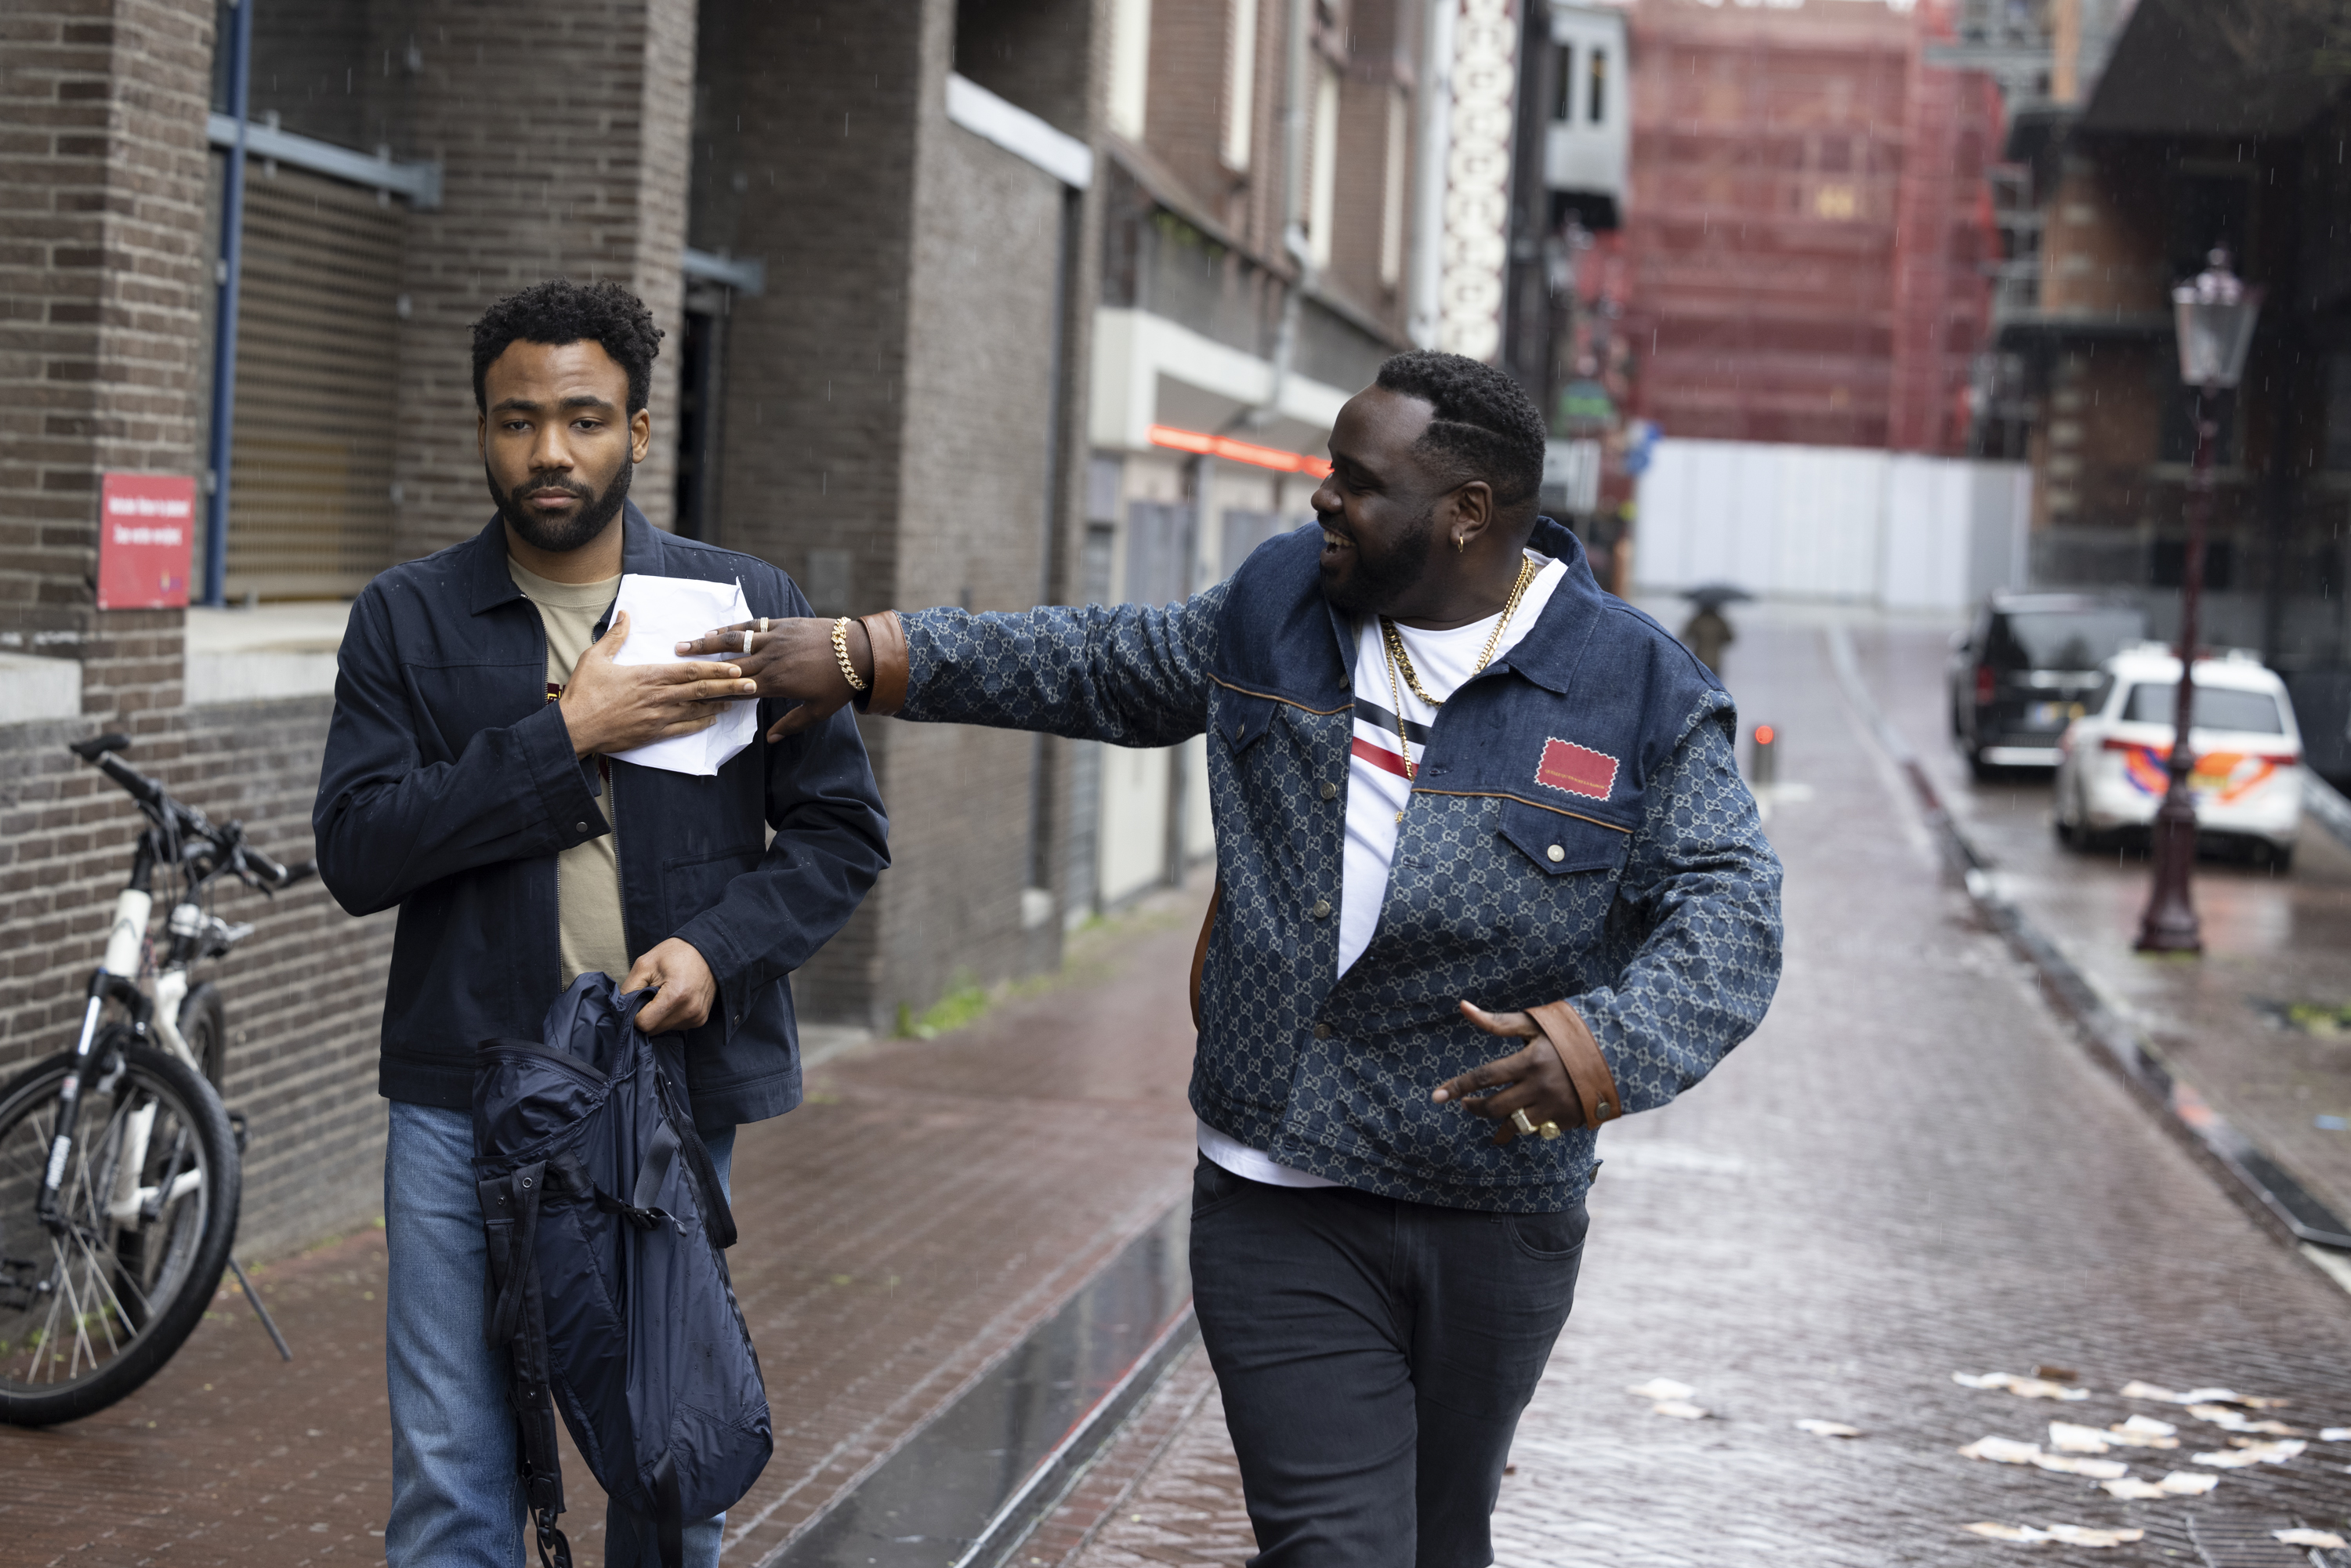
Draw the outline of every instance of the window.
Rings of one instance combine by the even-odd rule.
[[[1191,591],[1193,541],[1191,507],[1183,504],[1137,500],[1129,504],[1128,512],[1123,602],[1160,605],[1186,599]]]
[[[2277,703],[2271,694],[2200,685],[2195,689],[2192,728],[2268,735],[2283,735],[2284,729]],[[2128,694],[2121,717],[2129,722],[2170,725],[2175,723],[2177,684],[2143,682],[2135,685]]]
[[[1991,629],[1986,661],[1996,667],[2080,671],[2093,669],[2117,652],[2123,643],[2144,636],[2145,619],[2136,609],[2120,608],[2072,611],[2013,612],[1995,617]]]
[[[1332,256],[1332,235],[1335,193],[1336,145],[1340,102],[1340,77],[1336,69],[1325,64],[1321,70],[1316,93],[1312,128],[1312,154],[1308,219],[1309,249],[1312,264],[1317,270],[1328,267]]]
[[[1557,84],[1553,120],[1564,123],[1573,121],[1575,57],[1573,45],[1561,45],[1557,50]]]
[[[1590,57],[1590,84],[1585,118],[1593,125],[1603,124],[1604,118],[1608,56],[1606,49],[1593,48]]]
[[[1254,113],[1255,53],[1258,27],[1258,0],[1229,0],[1224,96],[1225,119],[1221,152],[1223,163],[1235,172],[1245,172],[1249,166]]]
[[[1112,130],[1132,140],[1141,140],[1144,131],[1149,60],[1151,0],[1112,0],[1111,47],[1107,116]]]
[[[1380,283],[1391,289],[1398,286],[1402,272],[1409,147],[1410,106],[1407,95],[1400,86],[1391,86],[1388,96],[1385,162],[1381,219]]]

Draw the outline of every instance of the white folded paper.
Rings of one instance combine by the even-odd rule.
[[[679,663],[674,644],[750,617],[739,583],[628,574],[621,581],[614,609],[630,616],[629,634],[614,663],[626,665]],[[660,740],[613,756],[630,763],[688,775],[712,776],[755,739],[758,709],[755,698],[720,704],[718,722],[705,729]]]

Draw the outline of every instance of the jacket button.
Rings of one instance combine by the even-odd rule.
[[[1546,853],[1548,859],[1554,863],[1562,862],[1565,857],[1563,848],[1556,843],[1548,847]]]
[[[1336,783],[1326,780],[1321,784],[1319,793],[1322,800],[1327,801],[1335,798],[1338,792]]]
[[[1312,907],[1311,912],[1313,918],[1320,919],[1327,917],[1331,912],[1331,905],[1327,900],[1318,900]]]
[[[1330,1025],[1326,1023],[1317,1023],[1313,1028],[1312,1033],[1315,1039],[1322,1040],[1327,1040],[1331,1038],[1333,1032]]]
[[[584,820],[575,822],[574,831],[579,833],[585,834],[588,831],[588,824]]]

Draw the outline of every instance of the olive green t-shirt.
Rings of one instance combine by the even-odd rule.
[[[559,852],[558,857],[559,949],[562,984],[567,988],[580,973],[601,970],[619,983],[632,962],[624,931],[611,783],[606,778],[597,800],[611,831]],[[507,566],[513,581],[538,610],[545,632],[547,652],[546,677],[551,700],[569,681],[580,656],[594,642],[594,628],[616,597],[619,576],[587,584],[558,583],[530,573],[509,557]]]

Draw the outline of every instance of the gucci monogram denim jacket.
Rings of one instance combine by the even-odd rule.
[[[1625,1113],[1656,1108],[1693,1084],[1761,1021],[1781,971],[1780,867],[1735,762],[1733,705],[1712,675],[1656,622],[1599,589],[1573,535],[1545,517],[1530,543],[1565,562],[1566,577],[1524,639],[1446,702],[1417,772],[1374,938],[1344,977],[1335,975],[1356,635],[1319,592],[1320,530],[1308,526],[1261,546],[1229,580],[1179,604],[1061,607],[981,615],[949,608],[904,613],[904,718],[1022,728],[1134,747],[1165,747],[1205,732],[1222,903],[1207,948],[1191,1103],[1206,1123],[1289,1166],[1396,1199],[1492,1212],[1555,1212],[1581,1200],[1597,1168],[1595,1127],[1494,1147],[1490,1124],[1428,1098],[1436,1084],[1511,1049],[1459,1017],[1459,998],[1499,1011],[1566,998],[1589,1028],[1614,1074]]]

